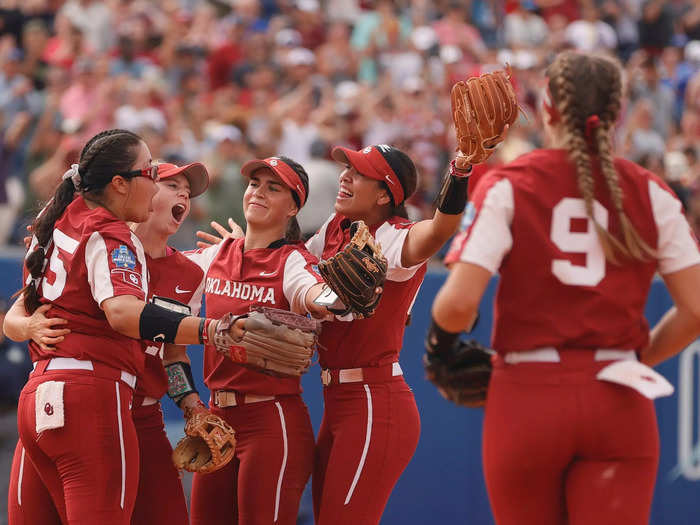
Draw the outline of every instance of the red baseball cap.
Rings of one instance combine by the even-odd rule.
[[[196,162],[183,166],[179,166],[169,163],[162,163],[158,164],[158,172],[159,180],[170,178],[179,174],[183,174],[187,179],[190,185],[190,197],[191,199],[205,192],[209,184],[209,175],[204,165],[200,163]]]
[[[392,149],[390,146],[380,145],[375,146],[369,146],[359,151],[355,151],[344,147],[335,147],[331,153],[331,157],[338,162],[349,164],[355,168],[362,175],[377,180],[386,182],[396,207],[404,201],[404,189],[396,173],[389,164],[381,152],[381,148],[385,148],[388,152]]]
[[[273,171],[298,198],[298,204],[300,208],[304,206],[307,196],[308,176],[305,184],[301,174],[299,173],[282,159],[278,157],[271,157],[264,159],[256,159],[248,161],[242,166],[241,171],[243,176],[250,177],[255,170],[262,168],[267,168]]]

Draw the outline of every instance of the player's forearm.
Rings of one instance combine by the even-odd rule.
[[[163,364],[166,365],[176,362],[183,362],[190,363],[190,360],[186,350],[186,346],[182,345],[166,344],[164,349],[163,360]]]
[[[687,310],[677,307],[672,307],[656,325],[651,332],[650,345],[642,352],[641,361],[648,365],[654,366],[679,353],[695,340],[700,334],[700,320]]]
[[[437,209],[433,218],[428,220],[422,221],[413,226],[407,235],[402,252],[402,266],[409,267],[418,264],[435,254],[456,231],[461,221],[468,197],[468,178],[471,168],[462,170],[455,167],[455,163],[453,160],[448,171],[445,175],[438,199]]]
[[[5,316],[3,327],[4,334],[10,339],[17,342],[25,341],[29,339],[29,318],[24,310],[23,303],[21,307],[17,306],[20,301],[16,301],[12,306]]]
[[[478,302],[472,302],[465,300],[459,290],[446,284],[439,291],[434,301],[432,308],[432,315],[433,319],[443,330],[453,333],[461,332],[472,324],[476,317],[478,309]]]
[[[201,343],[200,330],[201,317],[183,316],[152,304],[148,304],[134,296],[119,296],[104,300],[101,306],[111,327],[121,334],[136,339],[152,340],[181,345]]]

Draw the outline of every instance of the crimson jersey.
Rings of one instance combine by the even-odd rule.
[[[31,340],[29,346],[32,362],[53,357],[70,357],[82,360],[94,360],[138,376],[143,371],[144,359],[139,341],[120,334],[111,328],[100,305],[104,300],[121,295],[132,295],[143,301],[147,295],[146,260],[141,243],[124,222],[115,217],[103,207],[88,209],[83,198],[77,197],[67,208],[55,224],[51,242],[47,251],[47,267],[38,288],[42,303],[51,303],[52,307],[47,313],[47,317],[59,317],[67,320],[71,332],[50,351],[44,351]],[[36,247],[35,237],[28,253]]]
[[[575,171],[565,150],[536,150],[503,167],[489,172],[478,185],[464,218],[463,229],[455,238],[446,259],[447,263],[462,261],[479,265],[494,273],[500,270],[500,281],[494,307],[495,318],[492,344],[498,352],[521,351],[544,347],[581,348],[640,349],[648,343],[648,325],[644,317],[644,308],[654,272],[671,273],[700,262],[697,243],[675,195],[659,177],[631,162],[621,159],[614,160],[624,198],[624,210],[639,234],[657,253],[657,260],[640,261],[621,258],[619,266],[606,261],[592,221],[588,217],[577,186]],[[595,195],[593,213],[598,223],[620,239],[620,224],[602,175],[594,161]]]
[[[387,279],[383,287],[383,295],[373,317],[347,321],[337,319],[331,322],[324,322],[320,340],[320,362],[322,367],[337,369],[380,365],[397,361],[402,346],[403,336],[408,315],[421,285],[426,271],[426,264],[422,263],[406,269],[401,264],[401,255],[405,239],[413,223],[404,218],[395,216],[382,223],[370,227],[371,232],[380,245],[388,264]],[[342,250],[350,240],[350,221],[343,216],[334,214],[306,244],[310,252],[321,259],[327,259]]]
[[[245,238],[235,239],[228,238],[220,244],[217,252],[210,248],[187,255],[196,258],[205,259],[214,256],[206,274],[205,301],[207,317],[218,318],[229,312],[239,315],[249,312],[252,307],[263,306],[305,313],[304,300],[308,288],[323,281],[313,268],[317,261],[300,243],[288,243],[283,240],[276,241],[266,248],[243,250]],[[241,392],[266,395],[296,394],[301,392],[299,378],[279,378],[241,366],[222,356],[208,345],[204,353],[204,373],[205,381],[210,390],[235,390]]]
[[[177,250],[167,247],[166,256],[158,258],[147,257],[150,296],[155,295],[176,300],[189,306],[193,315],[198,315],[201,305],[203,291],[204,277],[203,269]],[[143,349],[146,355],[144,374],[138,377],[136,394],[159,399],[167,392],[168,380],[162,361],[164,344],[142,341]]]

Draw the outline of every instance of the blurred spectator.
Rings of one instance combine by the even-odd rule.
[[[574,21],[569,24],[566,29],[566,39],[569,45],[584,52],[612,50],[617,47],[617,36],[614,29],[608,24],[600,19],[599,12],[596,6],[587,3],[582,6],[582,18]]]
[[[535,5],[520,3],[517,8],[505,17],[504,26],[504,35],[505,43],[512,48],[531,47],[537,47],[543,44],[547,39],[549,32],[549,28],[543,19],[535,13]]]
[[[334,205],[339,186],[338,179],[343,167],[329,157],[332,146],[321,140],[317,140],[312,143],[310,151],[311,157],[303,165],[309,177],[310,198],[298,215],[299,222],[303,238],[307,238],[314,234],[323,224],[334,209]]]

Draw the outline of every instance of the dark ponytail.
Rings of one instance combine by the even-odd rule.
[[[307,203],[309,196],[309,184],[308,175],[303,166],[290,158],[285,156],[279,156],[279,158],[296,172],[300,179],[304,187]],[[296,216],[294,216],[289,219],[285,235],[285,240],[289,242],[298,242],[302,240],[301,230]],[[300,210],[303,205],[300,201],[298,195],[292,190],[292,196],[296,205]]]
[[[114,129],[101,132],[90,139],[81,152],[78,167],[77,188],[71,177],[61,182],[46,207],[41,211],[33,222],[32,229],[35,238],[33,243],[38,247],[25,258],[25,265],[32,280],[20,292],[24,299],[25,310],[32,314],[41,304],[38,289],[38,284],[44,274],[47,255],[53,234],[55,223],[73,200],[76,191],[92,196],[91,201],[99,197],[116,172],[130,170],[136,160],[138,153],[136,146],[143,140],[137,135],[125,130]]]

